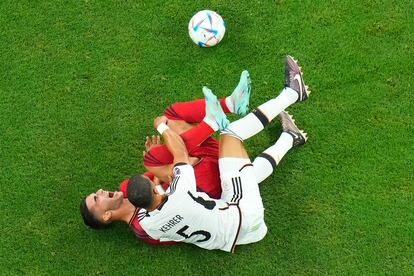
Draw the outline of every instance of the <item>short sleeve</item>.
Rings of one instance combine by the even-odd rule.
[[[173,178],[170,184],[170,189],[169,194],[171,194],[175,192],[179,192],[196,191],[196,182],[195,177],[194,170],[192,166],[186,163],[176,163],[173,168]]]

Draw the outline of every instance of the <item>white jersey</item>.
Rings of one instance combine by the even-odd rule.
[[[212,199],[205,193],[200,193],[196,191],[196,184],[193,167],[184,163],[179,163],[174,166],[173,175],[174,177],[167,192],[167,197],[165,202],[156,209],[150,212],[143,209],[139,212],[138,217],[139,223],[148,235],[155,239],[162,241],[173,241],[191,243],[206,249],[219,249],[230,252],[234,249],[241,223],[241,214],[238,205],[228,205],[225,201]]]

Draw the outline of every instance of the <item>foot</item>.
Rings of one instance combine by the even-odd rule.
[[[239,114],[237,115],[243,116],[247,115],[249,111],[249,102],[251,90],[251,82],[249,74],[247,70],[244,70],[241,75],[240,80],[237,86],[232,93],[230,97],[231,100],[233,104],[234,109],[234,113]]]
[[[298,97],[297,102],[306,100],[309,96],[310,92],[311,92],[305,84],[303,78],[303,72],[302,74],[301,69],[298,65],[297,62],[293,57],[288,55],[286,58],[285,65],[285,87],[288,87],[292,89],[298,93]]]
[[[285,111],[282,111],[279,115],[281,121],[282,127],[282,131],[289,134],[293,137],[293,147],[305,144],[308,138],[306,133],[302,130],[301,130],[295,125],[295,121],[291,115]]]
[[[222,109],[220,104],[217,98],[212,92],[210,89],[204,86],[203,89],[203,93],[205,97],[206,103],[206,115],[205,115],[207,119],[216,123],[218,127],[218,130],[223,130],[229,125],[229,121],[226,116],[226,115]]]

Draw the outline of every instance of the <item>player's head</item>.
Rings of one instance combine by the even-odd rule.
[[[92,193],[83,199],[80,204],[80,212],[85,224],[91,228],[96,229],[101,229],[105,228],[109,226],[113,220],[113,211],[117,210],[121,205],[123,200],[123,196],[122,192],[110,192],[99,189],[96,193]]]
[[[154,192],[153,194],[154,189],[153,184],[146,176],[140,175],[135,175],[129,179],[129,180],[126,192],[128,200],[136,207],[148,209],[153,203],[154,199]]]

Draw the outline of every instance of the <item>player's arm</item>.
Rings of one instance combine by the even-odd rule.
[[[158,117],[154,120],[154,126],[161,134],[168,149],[173,156],[173,164],[182,163],[189,163],[189,158],[187,149],[183,140],[178,134],[169,128],[166,124],[167,118],[162,116]]]
[[[195,190],[196,186],[194,171],[193,167],[189,163],[189,158],[187,150],[185,145],[181,137],[177,133],[167,127],[165,123],[166,119],[165,117],[159,117],[154,120],[154,127],[156,127],[158,132],[162,135],[166,146],[173,156],[174,161],[173,174],[173,178],[170,184],[170,193],[175,191],[182,190],[182,191]]]
[[[147,149],[143,152],[144,158],[144,165],[147,170],[154,176],[154,175],[164,183],[170,183],[172,180],[173,158],[166,145],[161,144],[161,140],[159,135],[153,135],[152,138],[148,136],[146,138],[145,145],[145,149]],[[189,164],[193,166],[199,162],[201,158],[189,156]],[[177,133],[179,133],[176,128],[171,126],[175,126],[174,121],[168,120],[168,126]],[[179,134],[183,140],[186,146],[188,152],[191,152],[188,143],[187,143],[183,134]],[[151,181],[153,179],[150,177]],[[193,128],[196,129],[197,127]]]

